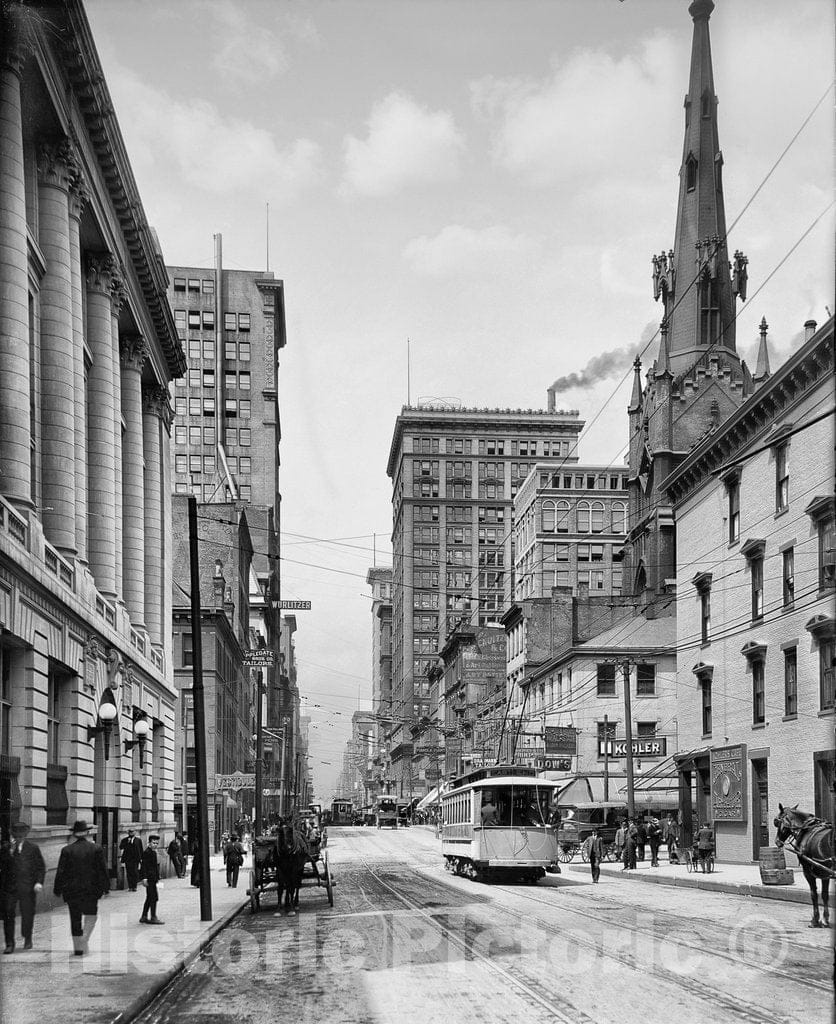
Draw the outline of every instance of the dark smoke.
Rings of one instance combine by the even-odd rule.
[[[548,390],[556,394],[574,388],[589,388],[601,381],[622,375],[630,368],[636,356],[641,354],[653,339],[659,327],[651,321],[644,327],[638,346],[618,348],[593,357],[581,371],[558,378]],[[643,357],[643,362],[652,361],[657,353],[648,351]]]

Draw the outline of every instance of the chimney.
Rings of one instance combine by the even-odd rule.
[[[815,333],[817,326],[817,322],[811,318],[804,323],[805,335],[805,342],[809,341]]]
[[[555,397],[555,391],[550,387],[547,391],[547,409],[548,413],[554,413],[556,404]]]

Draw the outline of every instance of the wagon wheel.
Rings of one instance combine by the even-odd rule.
[[[248,891],[250,899],[250,908],[251,914],[257,913],[260,906],[260,897],[256,880],[256,876],[254,871],[250,869],[249,876],[249,886]]]
[[[558,845],[558,858],[561,863],[569,863],[573,858],[577,849],[577,845],[572,842],[565,842]]]
[[[603,851],[603,860],[610,862],[617,860],[615,845],[614,843],[605,843]]]
[[[588,863],[589,859],[589,844],[585,843],[581,845],[581,859],[583,863]]]
[[[333,881],[331,877],[327,856],[323,855],[322,861],[324,878],[323,879],[327,894],[329,906],[333,907],[334,903],[333,888]]]

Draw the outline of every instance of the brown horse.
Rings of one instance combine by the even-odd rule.
[[[301,885],[303,872],[310,855],[304,835],[291,824],[284,824],[278,827],[277,840],[277,870],[276,874],[279,906],[281,909],[284,894],[284,909],[287,915],[294,916],[298,902],[298,896]]]
[[[817,880],[821,880],[821,899],[823,911],[824,927],[829,927],[829,889],[830,879],[835,877],[832,834],[832,826],[807,812],[799,811],[797,806],[786,808],[779,804],[779,816],[773,820],[777,829],[776,846],[780,848],[786,845],[798,857],[805,878],[810,889],[813,911],[811,927],[821,927]]]

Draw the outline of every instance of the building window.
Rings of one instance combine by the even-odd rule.
[[[590,533],[590,508],[589,504],[585,502],[580,502],[577,507],[577,531],[580,533]]]
[[[213,369],[203,369],[203,384],[204,388],[214,388],[215,384],[215,375]]]
[[[751,660],[752,680],[753,718],[753,724],[761,724],[765,723],[765,661],[761,658],[755,658]]]
[[[616,666],[613,664],[597,664],[597,696],[616,696],[615,672]]]
[[[702,736],[707,736],[711,735],[712,729],[712,676],[704,676],[700,678],[701,700],[702,730]]]
[[[187,472],[187,456],[183,454],[175,454],[175,472],[181,474]]]
[[[189,416],[201,416],[201,399],[198,397],[189,398],[188,408],[189,407]]]
[[[175,426],[175,444],[179,446],[183,446],[187,444],[187,428],[184,426]]]
[[[189,428],[189,444],[193,446],[200,446],[202,439],[202,432],[200,426],[193,426]]]
[[[249,341],[241,341],[239,344],[239,361],[250,361],[251,346]]]
[[[612,507],[612,532],[616,534],[626,534],[626,511],[625,506],[621,503],[614,503]]]
[[[251,390],[251,375],[249,371],[242,371],[239,375],[238,385],[241,390]]]
[[[182,667],[191,667],[193,664],[193,637],[191,632],[182,634]]]
[[[202,279],[202,289],[203,293],[208,294],[214,294],[215,289],[214,284],[215,284],[214,279]]]
[[[215,443],[215,428],[211,426],[203,427],[203,444],[214,447]]]
[[[656,692],[656,668],[655,664],[645,664],[639,663],[636,667],[637,674],[636,683],[636,696],[654,696]]]
[[[700,345],[707,346],[718,343],[720,336],[720,312],[719,291],[717,279],[709,277],[703,279],[699,285],[700,307]]]
[[[213,363],[214,359],[215,351],[213,342],[205,340],[202,343],[202,357],[205,362]]]
[[[784,444],[775,448],[775,479],[776,513],[785,511],[788,507],[789,501],[789,480],[788,457],[788,446]]]
[[[175,310],[174,314],[176,329],[184,331],[186,330],[186,310]]]
[[[203,403],[203,416],[215,416],[215,398],[204,398]]]
[[[791,608],[794,603],[794,549],[792,547],[785,549],[782,553],[782,590],[783,604],[784,608]]]
[[[591,510],[591,529],[593,533],[601,533],[604,529],[604,506],[599,502],[593,502]]]
[[[224,405],[224,413],[226,417],[237,417],[238,409],[237,400],[226,398]]]
[[[727,482],[728,502],[728,511],[729,543],[733,543],[739,541],[740,531],[740,483],[739,479],[736,475]]]
[[[202,310],[202,326],[204,330],[214,330],[215,326],[215,315],[213,310]]]
[[[199,310],[190,310],[188,313],[188,326],[190,330],[196,330],[200,329],[201,323],[201,315]]]
[[[193,292],[200,292],[200,279],[194,279],[188,278],[188,291]]]
[[[229,331],[235,331],[237,328],[237,317],[236,313],[226,312],[224,314],[224,330]]]
[[[230,448],[235,447],[237,443],[237,429],[227,427],[224,432],[225,442],[225,447]]]
[[[239,442],[240,446],[250,446],[251,442],[251,433],[250,428],[241,428],[239,431]]]
[[[174,278],[174,292],[186,292],[186,278]]]
[[[834,520],[832,516],[820,520],[818,524],[818,562],[819,590],[833,589],[836,584],[836,555],[834,551],[834,542],[836,538],[836,531],[834,531]]]
[[[751,580],[751,612],[753,621],[763,618],[764,604],[763,577],[763,555],[757,557],[753,557],[750,562]]]
[[[239,331],[250,331],[250,313],[240,313],[238,316],[238,327]]]
[[[239,402],[239,414],[241,418],[250,418],[251,414],[251,402],[242,398]]]
[[[224,357],[226,361],[236,361],[238,356],[237,351],[237,344],[233,341],[226,341],[224,344]]]
[[[686,161],[686,185],[687,191],[692,191],[696,188],[697,174],[697,161],[692,152],[689,155]]]
[[[836,706],[836,682],[834,678],[836,671],[836,643],[833,637],[821,639],[819,645],[820,673],[820,704],[821,710],[830,710]]]
[[[201,371],[197,368],[189,369],[189,373],[188,377],[189,387],[196,389],[201,387]]]
[[[784,692],[785,706],[784,713],[786,717],[796,717],[797,713],[797,647],[792,647],[784,650]]]
[[[189,458],[189,472],[194,473],[200,473],[202,470],[202,457],[199,455],[191,455]]]
[[[199,361],[201,356],[201,343],[199,338],[193,338],[189,340],[188,347],[190,361],[195,362]],[[179,382],[177,386],[181,386]]]
[[[544,501],[542,507],[542,528],[543,532],[555,532],[556,528],[556,507],[554,501]]]

